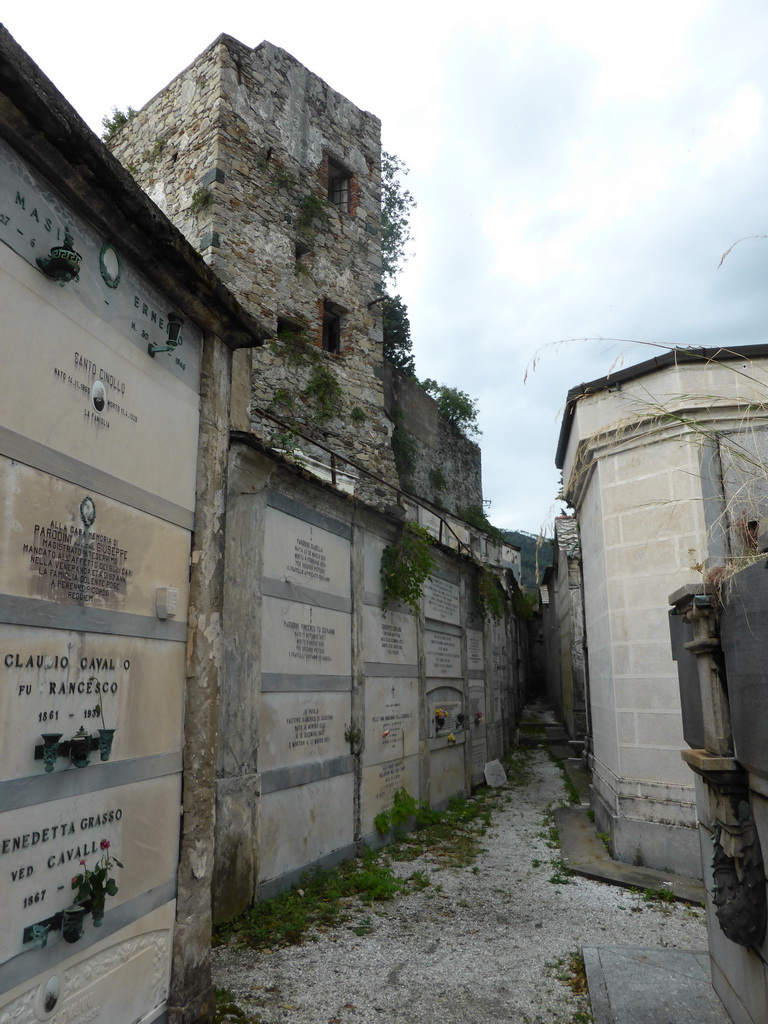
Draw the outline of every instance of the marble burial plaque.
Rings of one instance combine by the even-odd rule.
[[[260,882],[265,882],[294,870],[312,865],[320,858],[336,850],[342,849],[354,843],[354,775],[350,772],[334,777],[263,795],[260,801],[260,837],[259,856]]]
[[[350,578],[350,541],[336,535],[279,510],[268,507],[266,513],[263,574],[268,578],[293,584],[300,587],[349,598],[351,585]]]
[[[458,678],[462,677],[461,658],[461,637],[452,634],[439,632],[429,629],[425,632],[426,674],[430,677],[445,677]]]
[[[72,903],[71,878],[81,869],[81,859],[91,869],[102,855],[101,842],[105,839],[125,867],[114,869],[119,893],[107,899],[107,911],[175,877],[177,862],[181,775],[175,774],[0,813],[0,903],[3,907],[5,926],[0,932],[0,963],[31,947],[24,944],[25,930],[34,924],[45,921]],[[48,946],[65,942],[60,932],[49,933]]]
[[[416,755],[386,761],[364,767],[362,783],[362,825],[363,835],[375,832],[374,819],[379,813],[392,808],[395,792],[404,788],[411,796],[419,798],[419,759]]]
[[[259,771],[263,771],[341,756],[349,754],[349,744],[344,737],[345,730],[351,720],[351,692],[327,692],[315,693],[303,692],[272,692],[262,694],[259,758]]]
[[[483,632],[479,630],[466,629],[467,651],[467,666],[469,671],[482,671],[484,667],[483,640]]]
[[[185,644],[148,639],[0,624],[0,781],[44,773],[44,760],[36,757],[36,747],[43,745],[42,733],[57,734],[68,741],[81,727],[96,740],[101,728],[116,730],[107,759],[113,762],[128,757],[140,757],[181,748],[185,662]],[[71,757],[59,756],[53,763],[53,772],[75,770]],[[98,749],[90,753],[93,764],[102,758]]]
[[[199,418],[197,393],[164,373],[158,361],[133,349],[85,310],[74,296],[50,283],[35,269],[31,288],[20,287],[18,280],[0,273],[0,305],[3,310],[0,340],[3,344],[4,378],[13,384],[5,389],[0,416],[0,427],[11,432],[6,451],[28,464],[50,469],[55,463],[52,453],[62,453],[95,477],[105,475],[105,488],[120,485],[115,481],[126,481],[146,496],[155,495],[190,513],[194,509],[196,458]],[[13,274],[15,258],[0,245],[0,266]],[[11,331],[14,324],[30,325],[22,344]],[[56,291],[55,306],[49,300],[51,287]],[[34,345],[34,358],[30,358],[30,345]]]
[[[19,1022],[49,1021],[53,1024],[75,1022],[95,1022],[142,1021],[154,1019],[154,1011],[161,1011],[168,995],[175,902],[170,902],[121,930],[82,950],[82,943],[70,945],[72,956],[0,997],[0,1020]]]
[[[493,787],[497,787],[505,785],[507,780],[506,772],[501,764],[497,759],[493,761],[489,762],[485,765],[484,772],[487,784]]]
[[[127,506],[5,458],[0,458],[0,492],[5,496],[4,514],[0,522],[0,548],[5,554],[0,564],[0,593],[47,600],[63,604],[110,609],[155,617],[157,587],[170,586],[179,590],[177,608],[186,609],[188,601],[188,569],[190,538],[188,531]]]
[[[262,626],[263,645],[262,672],[294,675],[349,675],[351,671],[351,627],[349,614],[315,607],[306,604],[265,597],[263,601]]]
[[[82,258],[78,277],[62,295],[57,291],[56,298],[60,303],[70,298],[111,326],[148,358],[147,344],[164,345],[167,340],[167,312],[175,305],[143,278],[110,241],[96,235],[89,223],[84,220],[37,176],[5,142],[0,145],[0,239],[37,270],[37,259],[48,255],[51,248],[62,244],[68,228],[75,248]],[[200,330],[187,320],[182,330],[181,341],[174,353],[160,353],[155,356],[174,375],[191,387],[197,388],[202,337]],[[52,282],[44,279],[50,289]]]
[[[398,678],[369,678],[366,682],[366,709],[364,759],[366,765],[417,754],[419,741],[418,702],[418,682],[416,678]]]
[[[363,611],[364,643],[364,658],[366,662],[376,664],[416,665],[418,660],[416,622],[413,616],[389,610],[385,614],[378,607],[367,605]]]
[[[452,733],[457,734],[468,728],[465,716],[463,696],[460,690],[448,687],[440,687],[431,691],[427,696],[428,709],[427,735],[432,738],[437,737],[445,737]]]
[[[434,576],[426,581],[424,587],[424,611],[425,617],[458,625],[461,621],[460,612],[459,589],[458,585]]]

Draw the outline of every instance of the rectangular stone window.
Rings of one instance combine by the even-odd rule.
[[[328,160],[328,200],[336,206],[346,212],[350,212],[350,206],[352,175],[338,163]]]
[[[322,342],[322,346],[324,350],[330,353],[339,353],[341,349],[341,315],[339,309],[332,303],[325,301],[323,309]]]

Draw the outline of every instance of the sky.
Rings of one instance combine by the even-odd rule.
[[[413,251],[394,288],[409,307],[417,374],[465,391],[478,401],[485,497],[490,521],[503,528],[550,532],[552,517],[563,511],[554,459],[564,402],[569,388],[650,356],[636,341],[668,346],[763,343],[768,305],[768,240],[752,237],[768,233],[768,131],[766,127],[768,6],[763,0],[648,0],[641,6],[591,0],[432,2],[416,0],[337,7],[299,0],[284,5],[222,0],[212,5],[151,3],[137,0],[126,6],[83,0],[74,6],[44,1],[9,8],[4,25],[95,132],[112,108],[142,107],[223,31],[254,47],[264,39],[284,48],[351,101],[382,119],[382,144],[411,168],[404,183],[419,204],[412,215]],[[721,255],[743,237],[721,266]]]

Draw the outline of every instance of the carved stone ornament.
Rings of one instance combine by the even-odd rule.
[[[749,804],[740,800],[738,807],[738,823],[734,825],[713,822],[713,875],[714,879],[713,898],[721,930],[732,941],[746,947],[758,946],[764,938],[766,929],[766,899],[764,867],[759,839]]]

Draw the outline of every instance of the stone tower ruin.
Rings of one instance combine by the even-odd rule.
[[[275,448],[299,452],[312,463],[329,464],[328,448],[395,486],[398,481],[390,440],[393,426],[384,409],[381,309],[380,174],[380,121],[358,108],[283,50],[265,41],[253,49],[223,34],[115,134],[110,147],[154,201],[181,230],[249,311],[261,318],[276,337],[263,348],[239,352],[232,411],[234,427],[256,434]],[[357,492],[379,505],[385,492],[366,477],[356,483]],[[321,444],[319,448],[296,436],[296,430]]]

